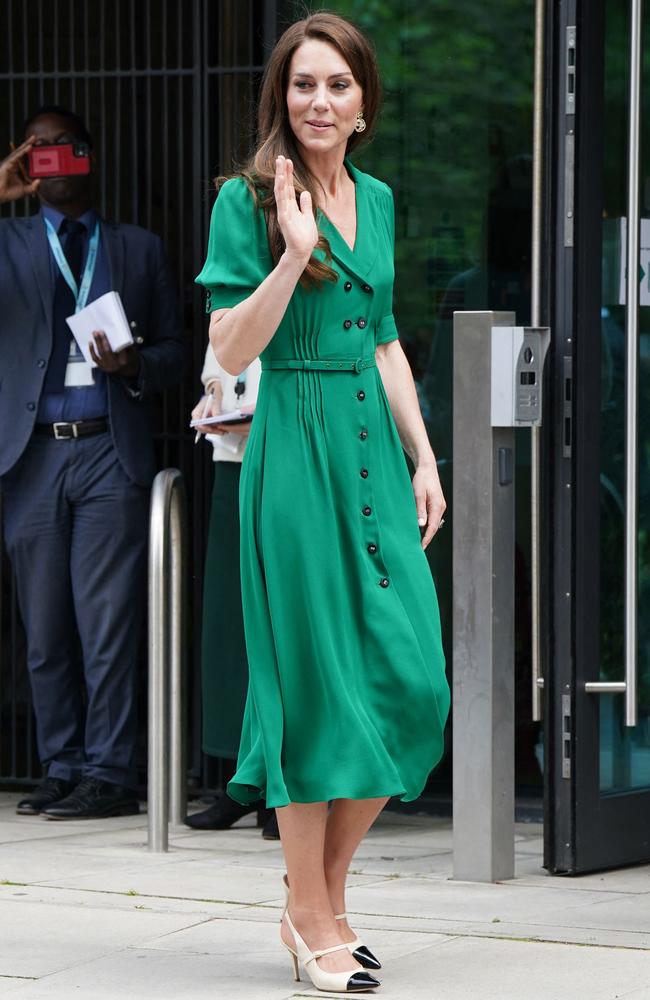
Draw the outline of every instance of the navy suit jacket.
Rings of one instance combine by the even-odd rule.
[[[183,336],[176,295],[161,241],[155,234],[136,226],[101,222],[101,239],[107,252],[111,274],[111,289],[120,292],[128,322],[135,323],[134,335],[144,340],[139,349],[141,367],[138,398],[133,398],[122,377],[107,375],[109,421],[113,441],[122,466],[133,482],[149,486],[156,471],[148,401],[150,394],[180,381],[183,365]],[[20,458],[32,434],[52,343],[53,293],[49,245],[41,216],[0,220],[0,476],[9,471]]]

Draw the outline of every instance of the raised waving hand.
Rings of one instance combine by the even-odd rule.
[[[274,190],[277,211],[278,223],[285,241],[286,251],[293,256],[304,258],[308,261],[318,240],[318,230],[314,216],[311,196],[308,191],[301,192],[298,204],[294,183],[292,161],[282,156],[277,156]]]

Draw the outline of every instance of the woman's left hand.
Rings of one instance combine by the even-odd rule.
[[[210,429],[209,433],[215,433],[218,435],[233,433],[244,437],[250,435],[251,426],[252,422],[246,422],[244,423],[227,424],[225,423],[213,425]]]
[[[421,542],[423,550],[427,547],[430,541],[440,528],[446,505],[436,465],[431,466],[419,466],[416,470],[412,480],[412,485],[415,498],[418,522],[419,526],[424,532]]]

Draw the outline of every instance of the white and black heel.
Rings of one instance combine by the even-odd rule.
[[[302,966],[316,988],[326,992],[349,993],[366,991],[374,989],[382,984],[366,971],[349,971],[329,972],[321,968],[318,964],[317,959],[325,955],[344,950],[348,951],[347,945],[343,943],[332,947],[311,951],[294,926],[287,908],[284,914],[288,927],[294,938],[295,950],[288,945],[281,939],[281,943],[290,953],[292,957],[295,981],[300,981],[300,966]]]

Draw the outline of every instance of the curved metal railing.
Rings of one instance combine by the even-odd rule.
[[[156,476],[152,489],[150,511],[148,579],[148,849],[153,852],[168,851],[168,823],[181,824],[186,811],[185,759],[185,625],[187,601],[186,580],[186,500],[182,474],[176,469],[165,469]]]

